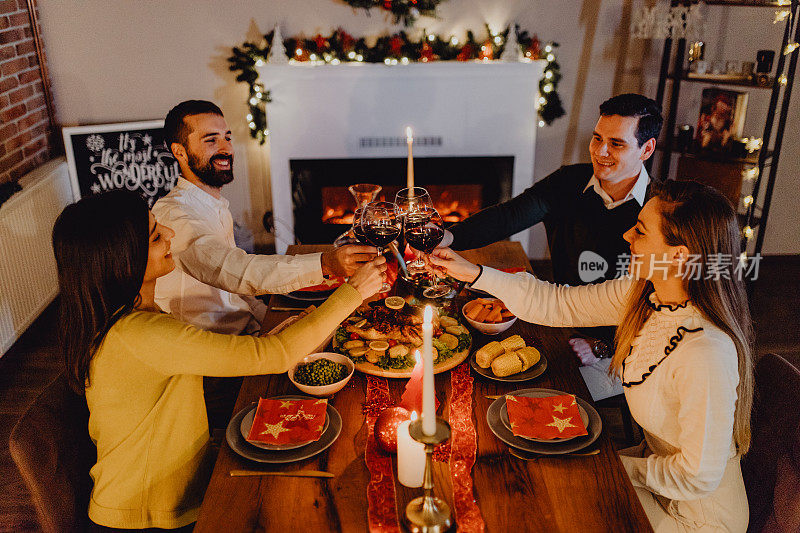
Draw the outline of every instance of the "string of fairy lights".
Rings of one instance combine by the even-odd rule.
[[[439,61],[495,61],[509,48],[511,60],[524,61],[542,60],[546,61],[539,87],[539,94],[535,103],[538,115],[538,127],[544,127],[565,114],[558,90],[561,74],[556,55],[558,43],[552,42],[542,45],[537,36],[520,30],[518,26],[507,28],[503,31],[494,31],[486,25],[486,38],[477,41],[474,31],[467,31],[463,41],[454,35],[443,36],[425,31],[415,40],[404,31],[378,38],[374,45],[368,45],[365,38],[356,38],[341,29],[337,29],[327,36],[319,35],[313,38],[295,37],[284,39],[274,31],[264,35],[260,43],[246,42],[232,49],[233,55],[228,58],[230,70],[237,73],[236,80],[249,85],[247,120],[251,136],[263,144],[269,135],[266,105],[272,101],[270,93],[259,80],[257,68],[267,63],[304,63],[338,65],[344,63],[383,63],[388,66]]]
[[[746,210],[746,222],[742,230],[745,248],[741,255],[741,260],[747,260],[746,246],[755,235],[755,231],[753,223],[757,206],[752,192],[745,195],[742,199],[742,203]],[[775,15],[773,20],[773,24],[784,22],[788,18],[797,16],[792,9],[786,8],[782,8],[775,11]],[[753,165],[742,171],[742,177],[747,182],[753,182],[758,178],[760,170],[758,165]],[[743,139],[747,145],[747,152],[752,153],[762,148],[763,139]],[[793,41],[786,44],[782,52],[786,56],[796,52],[800,47],[800,43]],[[776,82],[785,88],[788,82],[787,74],[781,73],[777,78]],[[797,21],[790,19],[789,24],[790,29],[794,27]],[[790,0],[782,0],[785,5],[790,4]],[[792,35],[791,30],[789,35]]]

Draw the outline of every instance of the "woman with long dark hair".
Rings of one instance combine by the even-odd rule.
[[[86,198],[65,208],[57,220],[52,234],[61,291],[61,329],[68,379],[75,390],[85,394],[90,413],[89,432],[97,447],[97,462],[90,471],[94,482],[88,513],[94,524],[116,528],[181,528],[195,521],[210,470],[209,438],[202,384],[202,376],[238,376],[285,372],[322,342],[332,330],[381,286],[385,262],[381,257],[361,268],[321,306],[276,335],[263,337],[225,335],[199,330],[159,311],[154,302],[155,280],[175,268],[170,253],[171,230],[157,223],[142,199],[128,191],[116,191]]]
[[[438,269],[501,298],[514,314],[526,321],[557,327],[618,325],[611,370],[621,378],[632,415],[644,430],[645,442],[619,454],[655,531],[745,531],[748,523],[748,505],[739,462],[750,446],[750,416],[753,392],[752,359],[752,328],[740,266],[740,234],[734,209],[720,193],[699,183],[668,181],[653,189],[653,197],[645,204],[634,227],[624,234],[631,248],[631,277],[583,287],[557,286],[543,282],[526,273],[510,274],[471,264],[447,249],[437,251],[431,259]]]

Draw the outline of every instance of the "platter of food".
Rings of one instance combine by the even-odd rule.
[[[415,364],[414,352],[422,349],[422,309],[407,304],[403,298],[394,296],[363,305],[342,323],[334,335],[332,345],[334,351],[350,358],[358,371],[372,375],[391,378],[409,378]],[[472,337],[468,329],[455,318],[448,316],[437,316],[434,312],[433,327],[433,344],[434,372],[439,373],[452,369],[468,357],[472,343]]]

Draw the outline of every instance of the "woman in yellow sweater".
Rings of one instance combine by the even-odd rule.
[[[386,261],[380,257],[362,267],[319,308],[276,335],[261,337],[216,334],[182,323],[161,312],[154,303],[155,280],[175,268],[169,252],[172,230],[158,224],[140,197],[124,190],[86,198],[66,208],[56,222],[52,236],[61,292],[62,315],[60,320],[68,377],[76,391],[85,393],[90,413],[89,432],[98,449],[97,462],[90,471],[94,482],[88,513],[94,524],[115,528],[180,528],[195,522],[210,470],[209,437],[202,383],[202,376],[238,376],[285,372],[321,343],[334,328],[381,286]]]

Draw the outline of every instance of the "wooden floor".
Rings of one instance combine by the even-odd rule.
[[[3,444],[0,448],[0,532],[11,531],[15,532],[38,531],[38,525],[29,495],[11,459],[7,444],[11,429],[27,407],[62,369],[54,325],[58,316],[52,304],[12,348],[0,360],[0,440]],[[800,360],[800,257],[796,256],[765,257],[760,268],[760,274],[752,304],[753,317],[756,325],[756,346],[758,354],[773,352],[788,355],[795,361]],[[622,443],[621,424],[613,412],[602,412],[613,438]],[[539,273],[541,264],[533,268]]]

